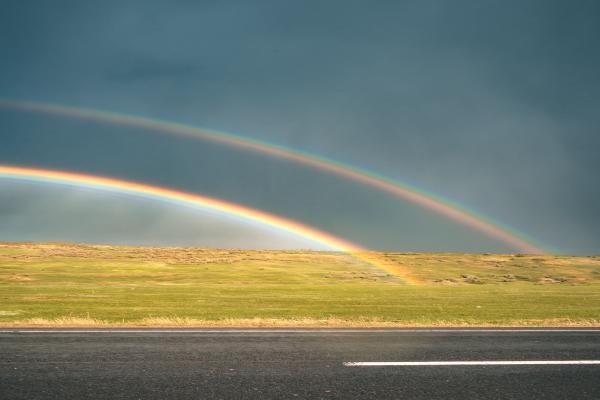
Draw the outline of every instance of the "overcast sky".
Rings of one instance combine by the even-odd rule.
[[[0,97],[57,103],[158,118],[239,134],[306,151],[358,166],[450,199],[524,233],[544,246],[568,253],[598,253],[600,248],[600,51],[600,4],[596,1],[350,1],[81,1],[21,1],[0,0]],[[202,141],[170,137],[141,130],[0,109],[0,163],[82,171],[184,189],[254,207],[306,223],[371,248],[397,250],[466,251],[510,251],[504,245],[436,215],[365,186],[295,164]],[[75,240],[124,243],[171,244],[249,247],[303,247],[307,243],[198,212],[108,195],[0,180],[0,240]]]

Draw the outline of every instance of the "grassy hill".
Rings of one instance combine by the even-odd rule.
[[[332,252],[132,247],[124,247],[47,243],[0,243],[0,326],[80,325],[169,326],[517,326],[553,325],[574,326],[600,326],[600,257],[405,253],[376,253],[387,267],[384,271],[354,257]],[[406,285],[406,278],[419,284]]]

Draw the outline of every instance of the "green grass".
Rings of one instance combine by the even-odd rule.
[[[82,317],[82,323],[139,325],[148,323],[201,325],[213,324],[245,325],[249,319],[267,326],[281,320],[283,324],[329,324],[346,326],[437,325],[600,325],[600,257],[564,257],[546,256],[388,253],[380,255],[390,272],[396,270],[420,283],[408,286],[401,278],[343,254],[316,252],[113,247],[61,244],[6,244],[0,244],[0,325],[65,324]]]

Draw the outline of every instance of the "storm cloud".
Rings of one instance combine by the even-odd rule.
[[[0,97],[51,102],[165,119],[248,136],[340,160],[443,196],[511,227],[560,252],[597,253],[600,246],[599,124],[600,116],[600,55],[596,49],[600,33],[600,6],[595,1],[405,1],[231,1],[227,2],[155,1],[55,1],[51,2],[7,1],[0,16]],[[507,251],[511,250],[457,224],[364,186],[286,162],[209,143],[85,121],[0,110],[0,163],[84,171],[195,191],[293,218],[375,249],[451,251]],[[15,191],[4,203],[2,221],[20,221],[20,238],[42,240],[67,237],[61,229],[40,231],[32,220],[31,191]],[[132,222],[128,234],[111,236],[112,227],[103,227],[104,234],[79,232],[73,239],[135,242],[134,231],[147,229]],[[147,205],[149,221],[180,212]],[[0,223],[0,238],[9,239],[15,225]],[[165,229],[164,243],[174,244],[172,230]],[[223,230],[236,236],[236,227],[223,224]],[[16,189],[2,185],[3,199]],[[42,198],[53,198],[45,189],[39,189]],[[159,232],[148,243],[162,242]]]

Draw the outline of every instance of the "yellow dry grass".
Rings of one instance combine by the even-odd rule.
[[[516,327],[600,327],[600,320],[593,319],[585,320],[574,320],[567,318],[515,320],[499,324],[484,323],[480,324],[462,320],[437,320],[428,322],[420,321],[391,321],[374,318],[343,319],[337,318],[325,318],[321,319],[311,318],[282,319],[276,318],[230,318],[218,320],[207,320],[179,317],[148,317],[135,321],[111,322],[94,318],[65,316],[53,319],[35,318],[20,321],[5,323],[0,323],[0,327],[11,328],[38,328],[42,327],[51,328],[148,328],[152,327],[169,328],[421,328],[434,327],[438,328],[495,327],[503,327],[507,328]]]
[[[515,254],[375,253],[385,264],[385,272],[347,254],[332,252],[111,246],[61,243],[0,243],[0,326],[113,327],[118,326],[245,327],[406,327],[429,326],[598,326],[600,318],[600,257],[544,256]],[[407,278],[419,284],[406,285]]]

